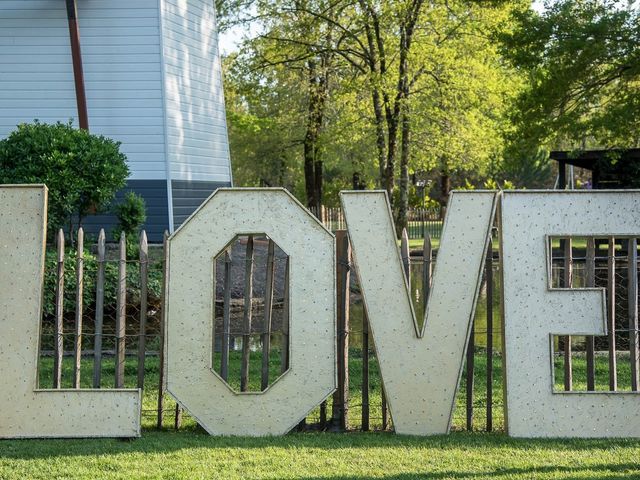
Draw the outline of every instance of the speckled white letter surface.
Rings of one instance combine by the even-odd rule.
[[[456,393],[480,284],[495,208],[496,192],[456,192],[452,193],[442,234],[423,331],[419,333],[396,240],[391,212],[385,192],[342,192],[341,197],[361,286],[385,389],[396,432],[401,434],[424,435],[443,434],[449,431]]]
[[[169,238],[169,272],[166,327],[167,337],[167,389],[210,434],[259,436],[285,434],[336,389],[335,272],[334,236],[284,189],[219,189]],[[236,393],[212,368],[214,297],[213,261],[235,236],[242,234],[266,234],[289,256],[290,266],[289,370],[263,393]]]
[[[0,187],[0,339],[0,376],[2,383],[0,390],[0,438],[57,437],[134,437],[140,435],[140,417],[141,399],[139,390],[73,390],[67,389],[53,390],[37,389],[37,380],[46,231],[47,191],[45,186],[4,186]]]
[[[550,255],[547,249],[549,236],[638,236],[640,232],[640,192],[591,191],[575,192],[543,192],[520,191],[504,193],[502,207],[502,240],[504,324],[506,367],[506,405],[508,416],[508,434],[518,437],[640,437],[640,394],[627,392],[553,392],[552,335],[604,335],[606,330],[604,289],[595,288],[573,289],[551,289]]]

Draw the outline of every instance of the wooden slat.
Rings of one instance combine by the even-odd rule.
[[[102,348],[103,334],[104,310],[105,274],[106,237],[104,229],[101,229],[98,237],[97,250],[96,298],[95,324],[94,331],[94,357],[93,380],[93,388],[100,388],[101,384]]]
[[[269,239],[268,244],[267,262],[264,308],[264,330],[262,334],[262,360],[261,383],[261,390],[266,390],[269,383],[269,372],[271,343],[272,313],[275,270],[275,249],[273,240]]]
[[[56,291],[56,301],[55,324],[54,355],[53,388],[57,389],[61,387],[61,378],[64,347],[64,278],[65,242],[63,230],[59,229],[57,237],[57,250]]]
[[[124,388],[125,353],[126,315],[126,240],[125,233],[122,232],[119,245],[119,261],[117,291],[116,324],[116,344],[115,367],[115,388]]]
[[[474,410],[473,406],[474,388],[474,375],[475,333],[475,320],[472,321],[471,330],[467,346],[466,359],[466,427],[468,431],[473,431],[473,420]]]
[[[337,277],[336,288],[337,311],[338,375],[338,387],[333,397],[332,417],[334,425],[343,430],[348,429],[348,413],[349,393],[348,389],[349,381],[348,362],[349,356],[348,352],[349,342],[349,306],[351,249],[347,232],[339,229],[336,233],[336,258],[337,264],[336,273]]]
[[[615,254],[615,237],[609,237],[608,254],[608,283],[607,290],[608,316],[607,320],[608,324],[608,340],[609,346],[608,350],[609,356],[609,388],[611,392],[617,390],[617,369],[615,329],[615,293],[616,289],[615,272],[616,263]]]
[[[183,413],[182,407],[178,404],[177,403],[175,408],[174,425],[174,429],[177,430],[181,427],[182,423]]]
[[[223,315],[222,340],[221,343],[221,377],[228,382],[229,349],[230,339],[230,325],[231,291],[231,272],[232,262],[229,249],[226,249],[224,256],[224,292]]]
[[[165,230],[163,238],[163,259],[162,282],[161,316],[160,327],[159,350],[159,375],[158,388],[157,411],[157,418],[156,425],[158,429],[162,429],[164,410],[165,372],[165,331],[166,309],[166,295],[168,275],[168,238],[169,234]]]
[[[74,344],[74,359],[73,382],[73,388],[80,388],[82,344],[83,305],[84,253],[84,232],[82,227],[79,227],[77,234],[76,273],[76,304],[75,321]]]
[[[148,309],[148,271],[149,263],[147,233],[143,230],[140,235],[139,254],[139,259],[140,263],[139,267],[140,283],[140,319],[138,341],[138,360],[137,387],[143,390],[144,386],[145,364],[146,338],[146,328]]]
[[[401,255],[404,269],[407,280],[408,285],[411,285],[410,280],[410,260],[409,241],[408,234],[406,228],[402,230],[401,239]]]
[[[290,290],[289,285],[289,279],[290,261],[287,255],[285,266],[284,282],[283,307],[282,337],[281,354],[281,373],[284,373],[289,367],[289,335],[290,307],[289,303],[290,299],[289,294]]]
[[[432,265],[432,243],[431,238],[428,233],[427,233],[424,239],[423,246],[423,302],[425,312],[430,292],[431,281]]]
[[[595,391],[595,336],[586,336],[586,359],[587,391]],[[586,256],[586,287],[595,287],[595,239],[591,237],[587,239]]]
[[[381,401],[382,423],[382,430],[387,430],[388,426],[388,409],[385,390],[383,384],[381,387]]]
[[[254,238],[250,234],[247,239],[245,262],[245,277],[244,300],[243,325],[242,360],[241,361],[241,382],[240,387],[242,393],[248,391],[249,381],[250,349],[250,342],[252,323],[253,268],[254,256]]]
[[[327,424],[327,402],[325,399],[320,405],[320,409],[319,422],[322,429],[325,429]]]
[[[369,324],[366,309],[363,302],[362,336],[362,414],[361,423],[363,431],[369,431],[370,427],[370,407],[369,390],[370,386],[369,357]]]
[[[487,363],[486,376],[486,431],[491,432],[493,429],[493,346],[493,251],[491,242],[490,242],[486,259],[485,269],[486,281],[486,329],[487,327],[486,340]]]
[[[571,336],[563,336],[563,342],[564,348],[563,352],[564,364],[564,387],[565,391],[572,391],[572,355]],[[563,256],[564,260],[563,283],[563,288],[571,288],[572,284],[573,269],[572,246],[572,242],[571,238],[568,238],[563,241]]]
[[[628,299],[629,321],[629,345],[631,369],[631,389],[638,392],[640,381],[640,354],[638,324],[638,275],[637,238],[632,238],[628,240]]]

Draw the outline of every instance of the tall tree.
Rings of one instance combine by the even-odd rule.
[[[255,95],[266,95],[265,85],[291,92],[284,103],[293,110],[279,112],[296,118],[288,135],[300,138],[298,158],[303,167],[305,183],[304,196],[309,206],[333,202],[325,195],[352,184],[373,186],[374,181],[388,192],[394,204],[398,229],[406,226],[412,172],[438,170],[444,179],[457,172],[482,171],[491,159],[499,158],[507,99],[514,91],[517,77],[501,61],[489,34],[507,18],[509,11],[525,2],[482,2],[459,0],[403,0],[392,2],[373,0],[256,0],[256,20],[261,25],[259,37],[245,44],[238,60],[254,77],[255,89],[245,89],[245,94],[252,96],[247,113],[263,103]]]
[[[637,1],[591,0],[560,0],[548,3],[542,13],[531,10],[516,13],[517,28],[511,33],[503,34],[504,52],[519,69],[529,73],[528,87],[519,98],[514,119],[518,127],[517,134],[521,137],[558,147],[579,148],[589,144],[608,147],[631,147],[640,145],[640,6]]]

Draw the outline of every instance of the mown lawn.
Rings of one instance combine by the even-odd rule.
[[[599,478],[620,479],[640,478],[640,440],[533,440],[511,439],[502,433],[464,432],[464,381],[454,416],[454,430],[450,435],[425,438],[399,436],[389,432],[350,433],[344,434],[308,432],[261,439],[209,437],[186,415],[180,431],[172,429],[174,403],[168,399],[164,431],[154,430],[158,363],[154,357],[147,360],[147,387],[144,396],[142,438],[130,440],[113,440],[105,439],[0,441],[0,479],[101,478],[255,478],[356,479],[375,478],[404,479],[419,478],[452,479],[466,478],[479,479],[564,479]],[[362,356],[352,351],[351,425],[356,429],[359,425],[361,398],[359,393]],[[476,357],[476,383],[477,429],[484,426],[486,358],[480,351]],[[379,376],[375,362],[372,366],[372,425],[379,428]],[[495,358],[495,426],[502,428],[500,359]],[[51,374],[51,358],[41,362],[41,383],[47,387]],[[110,386],[113,379],[113,362],[108,360],[104,364],[104,387]],[[126,367],[127,385],[135,384],[135,360],[131,358]],[[84,385],[89,386],[92,368],[91,360],[83,362]],[[607,369],[598,369],[598,383],[606,384]],[[579,378],[584,364],[577,354],[574,364]],[[64,376],[70,378],[70,361],[65,364]],[[624,356],[619,359],[621,365],[625,365]]]
[[[569,479],[592,478],[627,479],[640,477],[640,442],[619,440],[610,441],[522,440],[509,439],[503,435],[455,433],[445,437],[415,438],[384,433],[356,434],[296,433],[285,436],[259,439],[210,437],[200,431],[187,429],[178,432],[145,431],[142,438],[131,441],[105,440],[89,440],[5,441],[0,443],[0,479],[97,478],[118,479],[133,478],[223,478],[228,479],[243,478],[275,479],[294,478],[316,479],[367,478],[409,479],[416,478],[449,479],[471,478],[476,479]]]

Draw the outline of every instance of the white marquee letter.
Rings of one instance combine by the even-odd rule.
[[[510,435],[520,437],[640,437],[640,394],[628,392],[553,392],[553,378],[552,335],[606,335],[604,288],[567,289],[551,289],[550,256],[547,248],[549,236],[637,236],[640,232],[640,192],[543,192],[504,192],[502,208],[502,224],[504,325],[507,393],[508,431]]]
[[[169,240],[169,269],[167,327],[167,389],[197,420],[210,434],[258,436],[284,434],[296,425],[316,406],[332,393],[336,384],[335,315],[335,268],[334,237],[284,189],[218,189]],[[260,393],[235,393],[212,368],[214,280],[213,275],[213,260],[237,234],[265,233],[288,254],[290,263],[290,366],[287,372],[265,391]]]
[[[364,299],[374,340],[382,377],[396,432],[403,434],[426,435],[447,433],[450,427],[457,389],[479,288],[495,207],[496,192],[452,192],[442,235],[423,331],[419,333],[398,249],[390,209],[385,192],[342,192],[341,197]]]
[[[0,339],[0,370],[2,381],[0,392],[0,438],[55,437],[132,437],[140,435],[140,390],[87,390],[65,389],[55,390],[37,389],[37,373],[40,333],[46,223],[47,189],[42,186],[1,186],[0,191]]]

